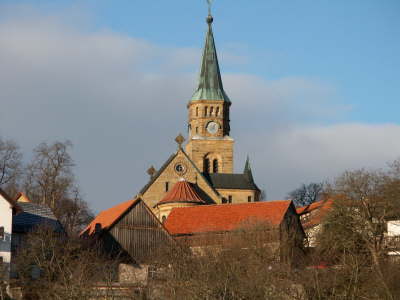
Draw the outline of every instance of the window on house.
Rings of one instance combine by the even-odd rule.
[[[210,173],[210,160],[207,158],[204,159],[204,164],[203,168],[205,173]]]
[[[302,221],[309,221],[310,219],[310,213],[305,213],[307,214],[303,214],[301,217]]]
[[[228,203],[232,203],[232,195],[229,195],[228,198]]]
[[[215,115],[218,116],[219,114],[219,107],[216,107],[216,111]]]
[[[0,240],[4,239],[4,227],[2,227],[4,226],[0,227]]]
[[[251,202],[252,201],[252,197],[250,196],[248,196],[248,202]]]
[[[227,203],[227,199],[226,198],[222,198],[222,204],[223,204]]]
[[[204,116],[207,116],[208,114],[208,107],[206,106],[205,105]]]
[[[169,182],[165,182],[165,192],[168,192],[169,188]]]
[[[218,161],[219,160],[215,159],[213,161],[213,173],[218,173]]]

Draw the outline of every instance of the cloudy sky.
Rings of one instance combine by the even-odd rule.
[[[33,148],[42,141],[71,140],[74,145],[72,154],[76,164],[75,172],[85,198],[96,212],[128,199],[137,193],[148,180],[147,169],[152,163],[157,169],[176,149],[175,136],[186,129],[186,104],[194,90],[206,26],[205,19],[207,8],[204,0],[109,1],[105,0],[57,1],[46,0],[18,1],[0,0],[0,136],[16,140],[28,159]],[[398,0],[376,1],[362,0],[346,1],[216,0],[213,8],[215,37],[226,91],[233,103],[231,110],[231,134],[235,141],[235,171],[241,172],[246,155],[250,155],[257,184],[266,191],[269,200],[284,198],[289,191],[304,183],[331,179],[346,169],[384,167],[387,162],[400,157],[400,4]]]

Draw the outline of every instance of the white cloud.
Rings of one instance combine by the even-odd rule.
[[[73,155],[76,161],[78,178],[89,202],[96,209],[103,209],[136,194],[147,179],[146,170],[152,163],[159,167],[175,148],[174,137],[186,128],[186,104],[194,89],[200,53],[199,49],[166,47],[109,31],[92,31],[71,25],[62,18],[50,17],[24,10],[23,17],[4,18],[0,25],[0,135],[16,139],[27,152],[43,140],[70,139],[75,146]],[[302,183],[335,175],[345,169],[360,166],[380,166],[399,153],[399,142],[393,139],[400,131],[398,125],[339,124],[327,126],[345,113],[347,108],[337,104],[337,91],[329,84],[313,78],[283,78],[279,80],[268,80],[249,74],[223,74],[226,90],[232,101],[232,136],[236,139],[237,167],[241,166],[246,152],[252,154],[257,183],[274,198],[283,197],[287,191]],[[10,7],[7,14],[12,15],[13,11]],[[226,62],[220,59],[222,69]]]
[[[250,145],[248,150],[254,157],[254,163],[257,167],[255,170],[260,186],[266,189],[270,199],[282,198],[291,190],[297,187],[302,183],[329,180],[346,170],[362,168],[383,168],[390,161],[400,158],[400,140],[394,137],[400,136],[400,126],[395,124],[375,124],[345,123],[337,125],[304,127],[299,125],[294,128],[286,129],[261,135],[241,136],[241,142]]]

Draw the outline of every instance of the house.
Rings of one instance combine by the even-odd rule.
[[[396,213],[393,212],[392,214],[388,216],[386,222],[385,245],[387,252],[388,255],[393,258],[399,258],[400,256],[400,216]]]
[[[99,242],[104,251],[112,256],[119,257],[137,265],[149,262],[153,254],[160,249],[163,245],[167,245],[173,241],[167,231],[158,219],[140,197],[136,198],[122,203],[106,210],[100,212],[95,218],[81,233],[81,237],[86,238],[92,238]]]
[[[299,216],[304,230],[306,234],[306,245],[309,247],[315,247],[316,241],[316,237],[321,229],[321,224],[326,216],[332,208],[333,204],[333,199],[324,199],[319,201],[315,202],[303,207],[296,208],[296,211]]]
[[[62,225],[54,214],[50,207],[46,205],[31,202],[29,198],[23,193],[19,193],[16,198],[16,201],[21,208],[22,208],[22,212],[13,218],[13,233],[17,236],[20,234],[25,234],[30,232],[34,230],[39,226],[46,226],[50,228],[55,232],[60,233],[64,233],[64,229]]]
[[[203,253],[207,249],[228,249],[234,245],[241,232],[245,233],[244,237],[251,231],[271,233],[264,236],[270,240],[262,241],[262,244],[269,243],[274,243],[279,251],[279,260],[286,261],[303,255],[303,247],[304,233],[300,221],[293,203],[289,200],[285,201],[275,201],[251,203],[230,204],[218,205],[201,205],[189,207],[174,208],[168,217],[165,223],[165,227],[174,238],[180,243],[190,247],[194,252]]]
[[[11,258],[12,229],[13,218],[21,212],[22,210],[18,203],[11,199],[9,195],[4,191],[0,187],[0,282],[4,274],[4,279],[8,279],[9,277]]]

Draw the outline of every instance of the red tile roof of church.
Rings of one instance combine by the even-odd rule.
[[[184,180],[177,182],[169,192],[165,195],[163,199],[158,202],[157,205],[169,203],[179,202],[190,203],[194,203],[205,204],[206,202],[200,197],[192,183],[190,183]]]
[[[106,210],[100,212],[96,217],[81,233],[81,235],[85,233],[89,235],[93,234],[95,231],[96,224],[100,224],[102,229],[106,229],[112,226],[129,208],[140,200],[140,198],[135,198],[135,199],[127,201]]]
[[[291,204],[290,200],[285,201],[275,201],[235,204],[209,205],[179,208],[173,209],[167,219],[164,225],[171,235],[180,235],[211,232],[221,232],[234,230],[250,224],[266,223],[273,226],[280,226],[286,212]]]

